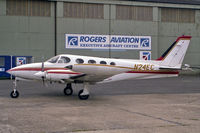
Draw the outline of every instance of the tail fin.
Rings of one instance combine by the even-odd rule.
[[[157,59],[157,61],[161,61],[161,64],[159,64],[163,66],[176,67],[181,68],[182,63],[188,47],[190,42],[191,36],[181,36],[179,37],[178,37],[174,43],[169,47],[161,57]]]

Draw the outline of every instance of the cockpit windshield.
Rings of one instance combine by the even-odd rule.
[[[56,63],[60,56],[57,56],[53,57],[46,61],[52,63]]]
[[[68,63],[72,60],[70,58],[63,56],[62,55],[58,62],[59,63]]]

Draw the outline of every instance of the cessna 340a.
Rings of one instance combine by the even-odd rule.
[[[17,84],[16,83],[17,80],[39,80],[44,82],[48,81],[52,82],[56,82],[66,84],[66,88],[64,90],[65,95],[73,95],[72,83],[83,83],[84,86],[82,90],[80,90],[78,95],[81,100],[85,100],[89,98],[89,86],[98,83],[103,83],[116,81],[130,79],[142,79],[157,78],[178,76],[179,72],[182,68],[181,68],[183,60],[190,42],[191,36],[180,36],[176,40],[167,50],[161,57],[156,60],[147,61],[143,60],[119,59],[108,58],[104,58],[85,56],[74,55],[64,54],[56,56],[50,59],[45,62],[39,63],[35,63],[23,65],[13,68],[7,71],[7,72],[16,77],[14,82],[15,86],[13,90],[10,94],[12,98],[16,98],[20,95],[16,88]]]

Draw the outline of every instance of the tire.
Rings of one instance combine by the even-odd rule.
[[[71,88],[65,88],[64,90],[64,94],[68,96],[72,95],[73,93],[73,89]]]
[[[16,91],[12,91],[10,94],[11,98],[18,98],[19,97],[19,93],[16,89]]]
[[[83,90],[80,90],[78,94],[79,99],[82,100],[87,100],[89,97],[89,95],[81,95],[83,92]]]

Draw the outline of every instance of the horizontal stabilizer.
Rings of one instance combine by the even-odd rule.
[[[183,70],[179,67],[170,67],[164,66],[160,66],[159,69],[166,70]]]

